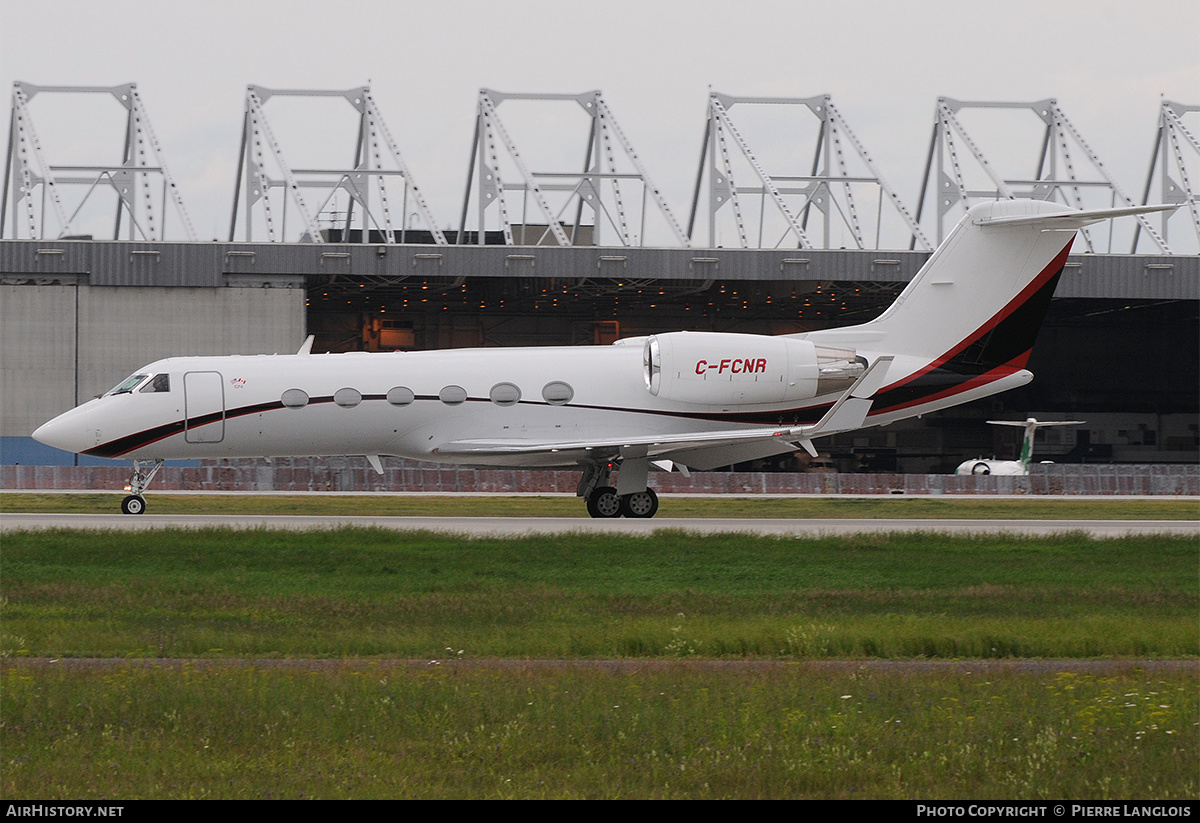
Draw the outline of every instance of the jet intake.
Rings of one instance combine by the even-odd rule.
[[[855,350],[819,347],[808,341],[794,338],[717,332],[675,332],[647,337],[643,352],[644,378],[649,393],[662,399],[689,403],[735,405],[765,404],[806,399],[847,389],[866,367],[866,359],[856,356]]]

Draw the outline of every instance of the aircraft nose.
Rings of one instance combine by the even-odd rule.
[[[92,445],[88,440],[87,412],[75,409],[48,421],[33,432],[33,438],[41,443],[70,452],[83,452]]]

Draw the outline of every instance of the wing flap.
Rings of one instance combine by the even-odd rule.
[[[579,452],[584,453],[594,452],[597,457],[604,455],[623,456],[627,452],[640,451],[645,456],[657,459],[681,447],[692,448],[727,444],[745,440],[758,440],[787,436],[793,429],[774,427],[714,431],[615,439],[601,439],[585,441],[554,441],[532,442],[528,440],[462,440],[445,443],[434,449],[433,454],[461,456],[507,456]]]

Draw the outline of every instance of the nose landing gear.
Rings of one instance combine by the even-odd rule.
[[[125,497],[121,503],[121,513],[136,515],[144,513],[146,506],[146,501],[142,495],[146,488],[163,464],[163,460],[147,461],[133,460],[134,471],[126,488],[131,494]],[[148,469],[142,469],[148,464]]]

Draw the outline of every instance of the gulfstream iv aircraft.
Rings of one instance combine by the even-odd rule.
[[[815,455],[814,438],[912,417],[1022,386],[1034,376],[1024,367],[1078,228],[1101,219],[1172,207],[1148,207],[1077,212],[1046,202],[1006,200],[973,207],[889,308],[863,325],[780,336],[680,331],[626,339],[604,347],[545,347],[312,355],[310,338],[296,355],[167,358],[145,366],[107,393],[47,422],[33,434],[42,443],[79,453],[135,461],[123,512],[143,512],[143,492],[164,459],[344,455],[363,455],[382,473],[380,455],[476,466],[577,468],[583,473],[577,490],[592,517],[653,517],[659,501],[646,482],[650,468],[691,472],[803,449]]]

